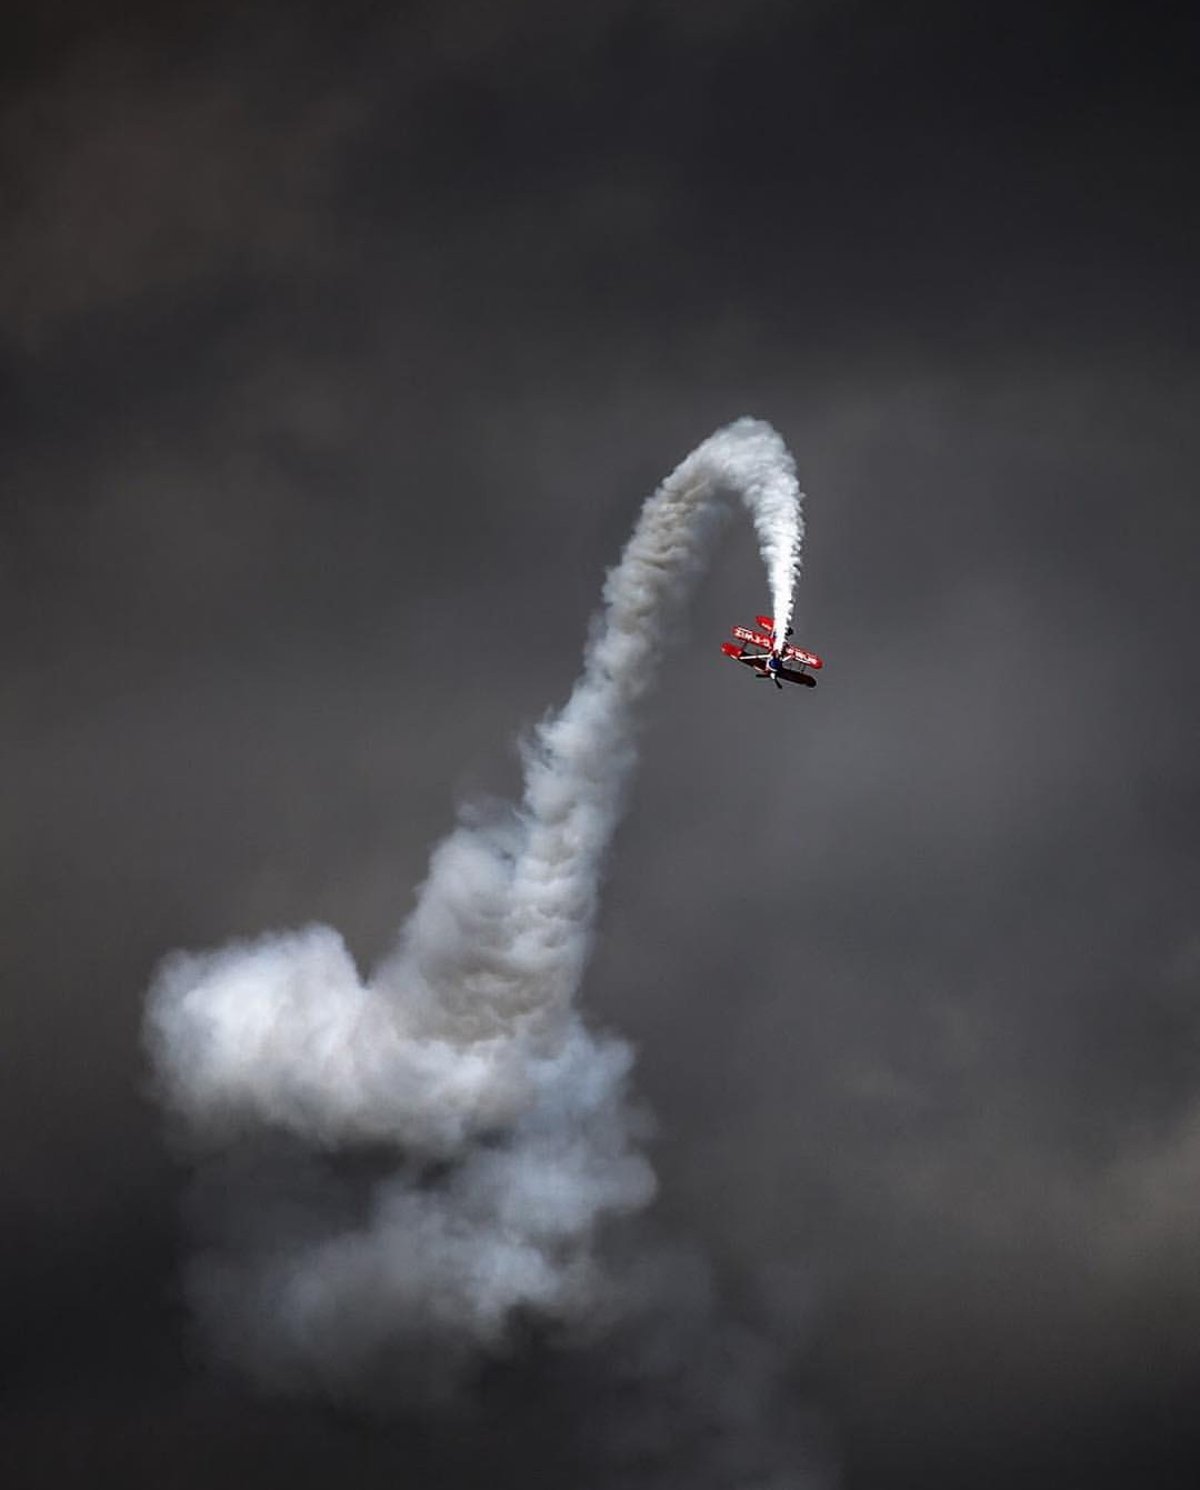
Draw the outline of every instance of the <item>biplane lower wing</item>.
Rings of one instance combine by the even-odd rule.
[[[746,652],[744,648],[730,643],[723,643],[721,649],[723,654],[750,667],[758,677],[774,679],[779,682],[789,682],[808,687],[815,687],[817,679],[806,673],[793,671],[781,665],[772,669],[768,665],[769,658],[760,654]]]

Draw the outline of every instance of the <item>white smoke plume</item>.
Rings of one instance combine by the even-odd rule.
[[[788,625],[803,528],[792,459],[769,425],[743,418],[699,445],[647,501],[618,565],[610,572],[580,678],[564,708],[541,725],[527,753],[523,802],[506,823],[460,826],[433,853],[428,877],[390,960],[364,980],[337,932],[318,926],[204,954],[172,954],[160,968],[149,995],[145,1030],[160,1096],[201,1165],[195,1210],[216,1239],[197,1258],[190,1287],[214,1349],[265,1384],[353,1395],[367,1380],[437,1394],[474,1362],[498,1352],[524,1320],[595,1332],[620,1316],[621,1288],[603,1266],[596,1236],[602,1221],[646,1207],[656,1179],[636,1147],[641,1123],[627,1096],[628,1046],[588,1031],[574,1003],[587,958],[602,863],[634,756],[635,719],[665,634],[675,626],[721,499],[735,493],[751,512],[766,566],[777,628]]]

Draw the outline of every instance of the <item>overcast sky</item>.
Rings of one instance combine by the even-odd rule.
[[[338,927],[365,965],[386,950],[459,803],[519,787],[514,739],[567,693],[600,584],[645,496],[695,443],[743,412],[772,420],[793,450],[809,500],[796,638],[827,658],[819,688],[778,696],[722,662],[719,641],[767,602],[751,534],[731,525],[650,708],[641,766],[612,860],[584,1005],[637,1046],[636,1091],[657,1117],[655,1230],[708,1261],[721,1325],[769,1354],[753,1429],[842,1488],[1194,1486],[1200,1476],[1200,926],[1197,922],[1196,371],[1194,44],[1153,8],[763,0],[428,0],[427,4],[71,5],[17,6],[0,68],[4,201],[0,304],[4,722],[3,1275],[7,1484],[143,1485],[692,1485],[714,1406],[673,1389],[636,1409],[667,1424],[632,1474],[611,1442],[630,1430],[604,1368],[519,1354],[452,1431],[402,1403],[384,1421],[249,1396],[195,1352],[179,1292],[189,1183],[150,1100],[139,1032],[145,987],[165,952],[320,920]]]

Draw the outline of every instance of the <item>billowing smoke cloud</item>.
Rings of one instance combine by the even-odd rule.
[[[194,1206],[203,1242],[191,1291],[214,1349],[265,1384],[356,1395],[366,1382],[428,1395],[449,1391],[465,1367],[500,1352],[524,1323],[591,1336],[616,1328],[639,1288],[598,1247],[600,1224],[646,1207],[656,1179],[637,1146],[642,1120],[626,1094],[631,1051],[621,1040],[588,1031],[574,1002],[588,954],[602,864],[634,756],[635,719],[725,496],[739,495],[754,518],[780,628],[789,620],[801,538],[800,500],[790,456],[770,426],[744,418],[706,440],[647,501],[619,563],[610,573],[581,674],[565,707],[541,725],[527,750],[523,803],[502,820],[463,823],[433,853],[429,875],[392,957],[365,980],[336,932],[319,926],[199,955],[173,954],[158,971],[145,1022],[160,1095],[200,1163]]]

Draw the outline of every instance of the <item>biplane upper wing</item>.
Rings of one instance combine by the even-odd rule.
[[[732,635],[738,640],[761,648],[768,653],[772,652],[776,645],[774,634],[768,631],[755,630],[744,626],[736,625],[732,629]],[[780,657],[817,670],[823,666],[823,660],[816,654],[791,644],[786,644],[779,648]]]
[[[783,647],[781,654],[784,659],[797,661],[802,665],[817,669],[823,668],[823,660],[815,654],[790,644]]]
[[[773,640],[770,634],[739,625],[734,625],[732,629],[732,634],[736,639],[760,647],[769,652],[773,649]]]

